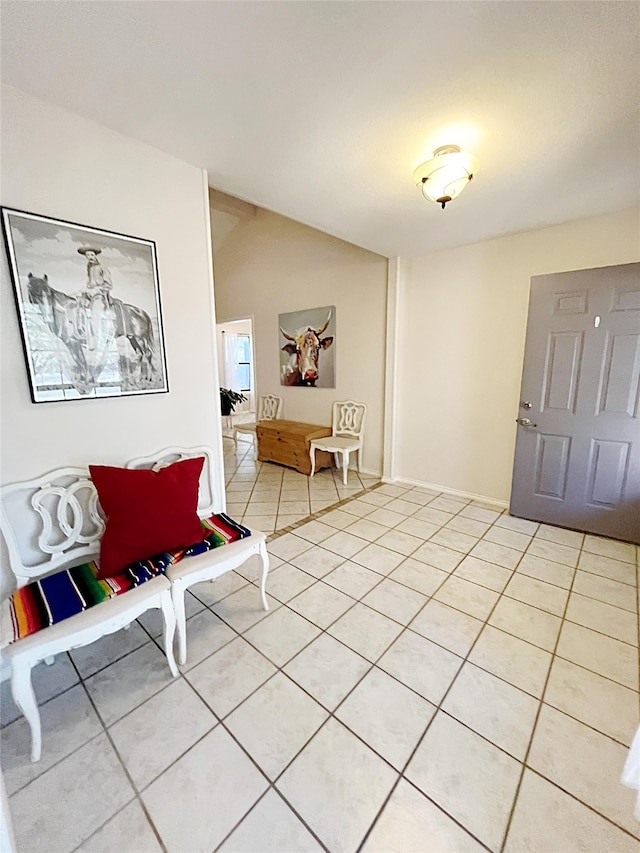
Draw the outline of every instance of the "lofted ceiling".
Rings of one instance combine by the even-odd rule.
[[[465,2],[313,2],[207,2],[101,2],[21,2],[2,2],[2,81],[208,169],[210,186],[386,256],[409,256],[631,207],[640,199],[639,46],[640,5],[635,2]],[[425,200],[412,182],[412,171],[440,145],[455,143],[478,156],[477,178],[446,210]]]

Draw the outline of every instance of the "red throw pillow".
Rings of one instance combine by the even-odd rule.
[[[104,466],[89,466],[91,477],[96,487],[101,505],[107,517],[106,529],[101,541],[99,578],[111,577],[133,562],[146,559],[158,553],[182,548],[203,540],[208,532],[201,527],[197,513],[199,480],[205,457],[199,457],[179,461],[157,471],[145,469],[126,469]]]

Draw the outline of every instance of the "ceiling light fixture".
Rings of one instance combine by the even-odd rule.
[[[435,149],[433,159],[421,164],[414,172],[412,177],[426,199],[441,204],[443,210],[447,203],[459,196],[464,189],[473,178],[477,167],[477,160],[473,155],[461,152],[460,148],[455,145],[446,145]]]

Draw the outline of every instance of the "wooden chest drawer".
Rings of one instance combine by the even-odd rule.
[[[258,461],[271,461],[291,467],[308,476],[311,471],[309,452],[311,440],[332,435],[330,427],[283,420],[262,421],[257,424],[258,454]],[[334,465],[332,454],[319,450],[316,454],[316,470]]]

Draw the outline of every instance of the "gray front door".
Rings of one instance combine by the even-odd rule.
[[[540,276],[532,278],[510,510],[516,516],[640,543],[640,263]]]

